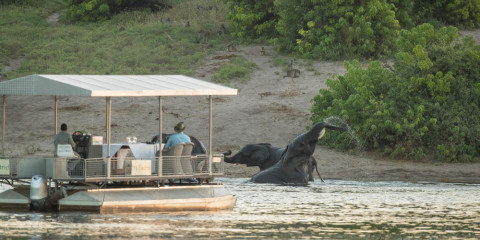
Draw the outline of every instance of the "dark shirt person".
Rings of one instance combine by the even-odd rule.
[[[67,124],[63,123],[62,125],[61,123],[61,132],[60,132],[56,135],[54,139],[55,151],[55,156],[57,153],[57,148],[59,144],[69,144],[72,146],[72,150],[74,149],[75,145],[75,144],[72,138],[71,133],[70,135],[67,131],[68,129]]]

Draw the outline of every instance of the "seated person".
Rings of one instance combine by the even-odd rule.
[[[71,135],[67,132],[68,129],[67,124],[63,123],[61,125],[61,132],[60,132],[56,135],[54,139],[55,151],[55,157],[57,153],[57,148],[59,144],[70,144],[72,147],[72,151],[74,150],[75,144],[73,140]]]
[[[167,151],[172,147],[180,143],[189,143],[191,142],[190,137],[183,133],[185,126],[183,122],[179,122],[174,128],[174,129],[176,133],[169,136],[164,148],[163,151]]]

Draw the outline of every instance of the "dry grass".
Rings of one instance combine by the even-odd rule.
[[[290,87],[285,89],[280,95],[283,97],[289,97],[298,96],[302,93],[300,91],[293,86]]]
[[[268,109],[272,112],[279,113],[279,112],[288,113],[292,113],[297,110],[282,104],[277,103],[273,103],[271,107]]]
[[[217,60],[221,60],[230,59],[235,57],[238,55],[232,54],[228,55],[218,55],[213,57],[212,59]]]
[[[271,92],[264,92],[262,93],[257,93],[259,94],[261,98],[273,95],[275,94]]]

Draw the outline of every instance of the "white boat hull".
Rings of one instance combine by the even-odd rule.
[[[107,189],[81,191],[59,200],[59,211],[92,211],[102,213],[135,212],[163,212],[186,211],[207,211],[230,210],[235,206],[236,201],[236,197],[226,190],[223,185],[193,185],[189,186],[174,186],[142,188],[129,188]]]

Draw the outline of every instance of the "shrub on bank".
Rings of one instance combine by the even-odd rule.
[[[403,29],[397,42],[398,50],[392,70],[385,68],[377,61],[372,62],[365,70],[357,60],[346,64],[347,73],[327,80],[328,89],[321,89],[319,94],[312,99],[312,122],[322,121],[330,116],[339,116],[349,123],[367,150],[379,150],[390,157],[419,159],[433,155],[436,159],[454,162],[460,162],[478,160],[480,153],[480,124],[480,106],[480,71],[478,67],[480,63],[480,47],[471,39],[466,39],[456,42],[457,30],[452,27],[441,28],[436,32],[431,24],[423,24],[409,31]],[[346,149],[352,146],[348,133],[327,135],[326,144]]]

